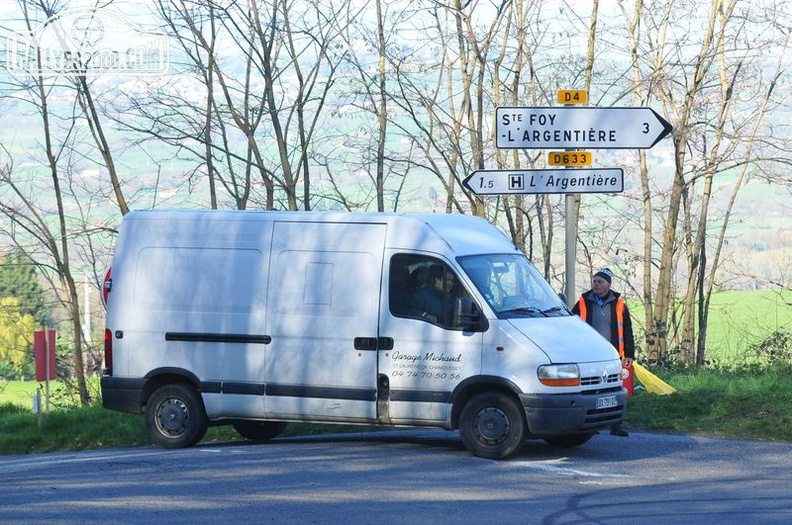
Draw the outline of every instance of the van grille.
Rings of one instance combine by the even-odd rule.
[[[621,419],[624,408],[621,404],[620,406],[604,409],[591,409],[586,411],[586,416],[585,421],[587,425],[609,425],[618,421]]]
[[[616,373],[605,376],[599,376],[581,377],[581,386],[587,386],[608,385],[617,384],[621,382],[620,374]]]

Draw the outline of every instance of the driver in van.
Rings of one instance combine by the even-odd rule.
[[[430,270],[429,286],[419,289],[414,297],[414,305],[420,316],[432,322],[449,325],[453,320],[454,297],[453,293],[456,287],[456,278],[452,271],[446,271],[442,265],[433,265]]]

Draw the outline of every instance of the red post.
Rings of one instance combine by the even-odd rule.
[[[43,381],[54,380],[56,376],[55,346],[56,330],[41,330],[34,333],[34,353],[36,368],[36,381],[40,382]]]

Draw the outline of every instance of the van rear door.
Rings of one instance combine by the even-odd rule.
[[[274,227],[267,304],[267,332],[272,337],[267,350],[265,407],[268,417],[332,420],[376,420],[376,404],[378,308],[386,225],[331,222],[276,222]]]

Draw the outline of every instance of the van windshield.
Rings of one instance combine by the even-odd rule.
[[[572,315],[564,303],[544,279],[535,267],[525,256],[516,254],[494,254],[460,257],[458,261],[477,289],[499,318],[530,317],[551,317]]]

